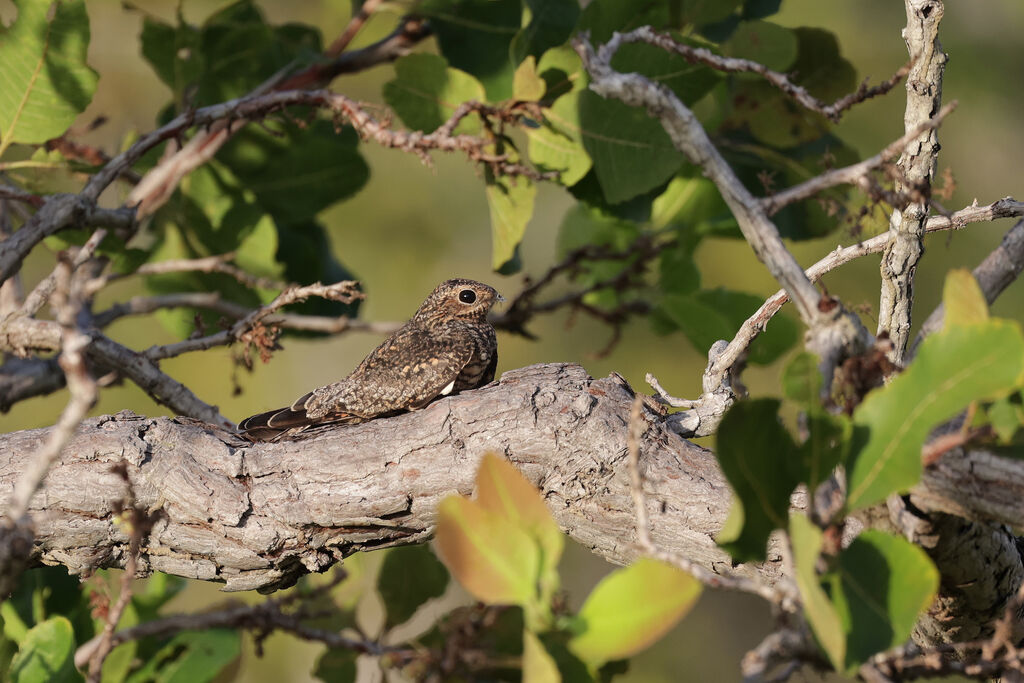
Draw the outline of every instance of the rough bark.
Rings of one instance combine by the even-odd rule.
[[[73,573],[125,564],[128,537],[115,521],[114,510],[125,494],[125,481],[110,468],[124,461],[139,505],[164,512],[144,546],[139,565],[141,574],[156,570],[187,577],[225,582],[225,590],[272,589],[287,586],[306,571],[320,571],[356,551],[424,541],[432,533],[438,501],[452,492],[471,493],[477,460],[489,450],[510,458],[542,491],[559,525],[584,546],[616,563],[634,557],[635,517],[628,483],[626,433],[633,392],[619,375],[593,380],[577,365],[535,365],[506,373],[498,384],[436,402],[421,411],[355,426],[335,427],[302,441],[251,444],[213,426],[179,418],[144,418],[127,412],[85,421],[31,503],[30,514],[37,530],[32,562],[66,565]],[[657,413],[649,411],[640,454],[654,542],[711,568],[728,568],[731,562],[712,542],[729,509],[730,493],[711,453],[674,435]],[[0,510],[4,507],[28,455],[48,433],[47,428],[0,435]],[[778,558],[757,569],[770,580],[778,571]]]

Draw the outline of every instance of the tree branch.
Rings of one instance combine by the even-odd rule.
[[[902,364],[911,326],[911,311],[913,300],[913,280],[917,263],[923,252],[922,242],[929,208],[928,202],[939,146],[936,130],[924,131],[908,146],[897,163],[896,193],[910,196],[911,202],[906,208],[895,207],[890,219],[890,230],[894,236],[887,245],[881,264],[881,288],[878,333],[887,332],[893,344],[889,357],[893,363]],[[944,12],[941,0],[905,0],[907,25],[903,33],[913,65],[906,83],[907,99],[904,119],[906,131],[915,130],[940,110],[944,67],[947,60],[938,39],[938,28]]]
[[[626,562],[637,555],[627,467],[627,423],[634,394],[618,375],[594,381],[577,365],[540,365],[505,373],[500,383],[435,402],[422,411],[314,433],[309,440],[251,444],[230,433],[186,419],[145,419],[127,413],[85,421],[29,506],[38,540],[33,560],[64,565],[75,573],[98,567],[122,566],[128,557],[126,533],[113,524],[111,506],[123,496],[124,480],[109,471],[112,463],[125,462],[140,508],[165,511],[139,555],[140,573],[157,570],[188,577],[225,582],[227,591],[287,586],[306,571],[320,571],[355,551],[421,542],[432,534],[438,501],[451,492],[470,493],[477,461],[487,450],[505,454],[541,489],[560,526],[579,542],[615,562]],[[676,437],[650,412],[640,449],[645,492],[649,505],[652,542],[712,570],[732,571],[730,560],[712,541],[730,507],[728,488],[710,452]],[[7,505],[11,484],[25,464],[16,454],[30,451],[51,433],[48,428],[0,435],[0,507]],[[756,571],[771,583],[779,567],[770,561],[764,568],[741,567],[734,571],[748,577]]]

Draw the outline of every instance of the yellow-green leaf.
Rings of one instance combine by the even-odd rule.
[[[506,520],[514,526],[524,531],[537,541],[541,550],[541,568],[545,590],[544,595],[548,598],[557,588],[557,566],[564,546],[564,538],[535,487],[509,462],[492,453],[487,453],[481,462],[477,477],[477,503],[486,510]]]
[[[803,601],[804,613],[818,642],[837,671],[842,671],[845,666],[846,639],[842,623],[835,608],[822,588],[815,568],[822,544],[822,533],[803,514],[792,514],[790,518],[790,536],[794,557],[795,579]]]
[[[515,99],[525,101],[538,101],[545,95],[546,83],[539,75],[537,71],[536,58],[529,55],[516,69],[513,80],[513,95]]]
[[[642,557],[631,566],[615,571],[600,582],[588,597],[578,615],[577,632],[569,642],[569,649],[578,657],[589,665],[596,668],[608,661],[628,657],[646,648],[665,633],[692,608],[702,589],[700,582],[681,570],[659,561]]]
[[[436,543],[440,557],[453,576],[476,598],[489,604],[516,604],[535,607],[537,600],[536,584],[541,560],[539,545],[527,533],[504,518],[461,496],[449,496],[439,504]]]
[[[943,300],[945,315],[945,326],[973,324],[983,322],[989,319],[988,307],[984,296],[976,280],[971,272],[964,269],[957,269],[949,272],[944,283]]]
[[[504,274],[511,274],[519,270],[518,247],[529,221],[532,216],[537,188],[531,180],[525,177],[494,176],[489,169],[485,172],[486,192],[490,213],[492,232],[492,265],[495,270]]]
[[[561,683],[562,679],[555,661],[552,656],[548,653],[540,639],[532,632],[527,629],[523,632],[522,683]]]

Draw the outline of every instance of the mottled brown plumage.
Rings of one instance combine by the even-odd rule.
[[[338,382],[321,387],[297,399],[291,406],[251,416],[239,424],[240,431],[253,440],[274,440],[300,432],[312,426],[331,423],[353,423],[421,408],[437,397],[481,386],[493,380],[497,361],[496,333],[486,317],[491,306],[502,298],[489,286],[472,280],[452,279],[442,283],[430,294],[410,320],[375,349],[346,377]]]

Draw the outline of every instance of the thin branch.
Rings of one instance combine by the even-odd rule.
[[[185,353],[229,344],[240,339],[243,334],[284,306],[305,300],[311,296],[315,296],[348,304],[362,297],[362,293],[358,291],[354,281],[343,281],[330,285],[316,284],[288,289],[281,293],[270,303],[253,311],[235,323],[230,329],[206,336],[161,346],[155,346],[143,352],[143,356],[151,361],[174,357]]]
[[[791,612],[797,609],[798,603],[794,592],[786,587],[785,578],[774,586],[769,586],[755,578],[718,574],[678,554],[660,549],[651,539],[646,497],[643,488],[643,477],[640,466],[640,445],[648,424],[643,415],[644,397],[638,393],[632,402],[627,435],[627,462],[629,470],[630,493],[634,504],[637,540],[640,549],[643,553],[672,565],[689,574],[705,585],[758,595],[781,609]]]
[[[48,302],[56,287],[58,269],[56,269],[36,285],[26,298],[21,308],[21,315],[32,317]],[[72,266],[75,270],[92,258],[96,250],[105,238],[108,230],[99,227],[90,237],[83,246],[76,252]],[[90,298],[87,293],[83,298]]]
[[[942,122],[957,106],[957,101],[946,105],[933,117],[923,122],[900,138],[887,146],[882,151],[870,158],[843,168],[831,170],[802,183],[762,199],[761,202],[768,214],[773,215],[786,206],[813,196],[829,188],[844,184],[856,185],[864,187],[867,176],[904,151],[907,145],[924,133],[938,127]]]
[[[670,33],[659,33],[648,25],[624,34],[616,34],[610,42],[634,43],[643,42],[680,55],[691,63],[700,63],[720,71],[734,73],[746,72],[759,74],[767,81],[807,109],[818,113],[834,121],[838,121],[846,110],[858,103],[886,93],[896,86],[910,70],[911,63],[905,64],[890,78],[876,86],[870,88],[867,81],[863,82],[856,91],[828,104],[811,95],[804,87],[794,84],[786,74],[774,71],[759,63],[750,60],[719,56],[705,48],[697,48],[677,42]]]
[[[221,273],[232,277],[241,284],[252,289],[273,289],[282,290],[295,284],[282,281],[267,277],[256,276],[229,262],[237,256],[234,252],[224,254],[192,259],[170,259],[162,261],[146,263],[129,273],[113,273],[106,276],[92,288],[98,289],[113,281],[133,276],[163,274],[185,272]]]
[[[0,199],[19,201],[29,204],[36,208],[40,208],[43,204],[45,200],[42,196],[34,194],[13,186],[4,184],[0,184]]]
[[[784,290],[780,290],[765,301],[759,309],[744,322],[726,349],[715,361],[709,371],[712,377],[722,377],[742,355],[753,341],[764,329],[768,322],[789,299]],[[981,208],[974,204],[950,215],[929,217],[925,223],[926,232],[960,229],[970,223],[996,220],[1001,218],[1024,215],[1024,204],[1008,197]],[[838,247],[805,271],[808,278],[815,282],[832,270],[863,256],[883,252],[893,235],[889,231],[865,241],[845,247]],[[990,258],[1006,267],[996,269],[986,266],[986,270],[995,270],[1006,275],[995,279],[1002,285],[998,288],[992,286],[990,302],[1015,278],[1013,264],[1017,264],[1016,274],[1020,272],[1020,264],[1024,263],[1019,253],[1018,241],[1024,244],[1024,228],[1018,224],[1008,233],[1000,250],[994,251]],[[928,329],[934,324],[930,318],[923,329]]]
[[[90,342],[90,338],[74,325],[83,302],[78,298],[72,282],[74,268],[70,260],[63,260],[58,267],[57,276],[59,301],[58,316],[61,327],[61,354],[58,362],[64,372],[70,393],[70,398],[57,423],[43,444],[29,458],[29,464],[17,481],[7,507],[6,516],[13,521],[18,521],[27,513],[31,499],[42,483],[51,466],[60,456],[64,447],[96,401],[98,395],[97,386],[86,367],[84,353]]]

